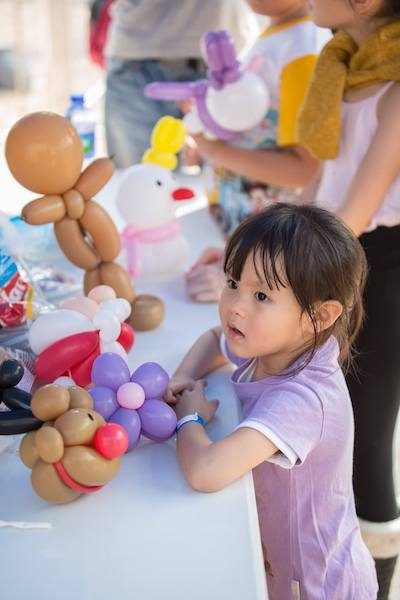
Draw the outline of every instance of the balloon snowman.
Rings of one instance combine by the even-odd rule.
[[[203,133],[211,138],[216,138],[227,141],[235,139],[242,132],[251,129],[260,123],[267,112],[270,102],[268,90],[262,78],[253,71],[254,65],[243,68],[237,59],[234,44],[227,31],[207,32],[202,39],[202,51],[204,59],[208,66],[208,78],[194,82],[155,82],[145,87],[145,95],[154,99],[179,101],[186,100],[192,100],[194,105],[191,111],[183,118],[189,134]]]
[[[71,298],[65,301],[58,310],[41,314],[32,324],[28,333],[29,342],[33,352],[38,355],[35,361],[36,376],[47,383],[55,382],[65,386],[78,385],[85,387],[90,384],[92,366],[95,359],[99,354],[112,351],[125,358],[134,341],[134,331],[125,321],[130,316],[131,306],[125,298],[117,298],[113,288],[101,284],[92,289],[87,297]]]
[[[59,245],[65,256],[75,265],[85,270],[84,289],[86,294],[94,287],[102,284],[111,286],[120,298],[125,298],[134,308],[131,321],[137,330],[151,329],[158,326],[163,317],[163,304],[159,299],[151,296],[136,296],[130,279],[125,269],[114,261],[120,252],[120,239],[117,229],[108,214],[92,197],[102,189],[114,172],[114,165],[109,158],[96,159],[81,173],[83,158],[83,146],[78,134],[67,119],[51,112],[38,112],[27,115],[14,124],[7,136],[5,150],[6,159],[11,172],[16,180],[28,190],[44,195],[28,203],[22,210],[22,218],[31,225],[54,223],[54,230]],[[159,310],[153,308],[158,302]],[[139,303],[139,311],[134,310]]]
[[[151,147],[144,155],[141,164],[134,165],[126,169],[119,183],[116,194],[116,206],[127,224],[122,233],[122,240],[126,255],[127,269],[130,275],[135,277],[139,275],[160,277],[180,271],[186,264],[189,250],[187,242],[181,233],[180,222],[175,218],[176,202],[193,198],[194,194],[191,189],[178,187],[174,176],[171,172],[177,165],[176,154],[184,144],[186,130],[181,120],[166,116],[158,121],[152,132]]]

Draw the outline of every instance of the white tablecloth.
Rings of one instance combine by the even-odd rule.
[[[30,485],[30,473],[19,460],[15,450],[7,450],[0,454],[0,520],[51,523],[51,529],[32,529],[0,528],[0,600],[173,600],[265,600],[266,593],[255,500],[251,474],[218,493],[204,494],[192,491],[183,479],[177,464],[174,439],[162,444],[145,441],[137,448],[122,458],[122,467],[117,477],[100,492],[61,506],[50,505],[36,496]],[[185,297],[182,277],[161,283],[137,282],[138,291],[156,293],[165,299],[167,310],[163,324],[153,332],[139,333],[129,358],[132,369],[146,361],[157,361],[171,373],[191,343],[206,329],[218,322],[217,307],[213,305],[195,305]],[[207,395],[221,399],[221,406],[215,419],[208,427],[211,436],[216,439],[231,431],[240,420],[240,408],[228,381],[229,367],[210,376]],[[206,244],[221,244],[217,231],[204,208],[182,218],[184,231],[191,243],[193,259]]]

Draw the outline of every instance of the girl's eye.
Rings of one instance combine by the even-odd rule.
[[[228,279],[227,282],[227,284],[228,288],[233,289],[237,289],[237,283],[236,281],[232,279]]]
[[[261,302],[268,300],[268,296],[265,293],[261,292],[256,292],[255,295],[256,299]]]

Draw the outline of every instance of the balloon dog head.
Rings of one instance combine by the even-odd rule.
[[[124,453],[128,444],[127,432],[117,424],[105,424],[104,418],[92,409],[92,398],[84,388],[74,387],[67,388],[53,383],[41,388],[33,395],[31,404],[33,414],[45,424],[37,431],[28,433],[23,439],[20,446],[20,457],[24,464],[32,470],[31,481],[34,489],[38,495],[49,502],[62,503],[71,501],[83,494],[99,491],[107,483],[113,479],[119,469],[120,462],[118,457]]]

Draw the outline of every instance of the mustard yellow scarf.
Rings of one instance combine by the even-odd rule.
[[[345,90],[386,81],[400,81],[400,20],[382,26],[375,32],[359,47],[349,35],[339,31],[323,49],[316,64],[315,71],[298,120],[298,142],[309,149],[316,157],[326,160],[335,158],[339,153],[341,125],[341,104]]]

